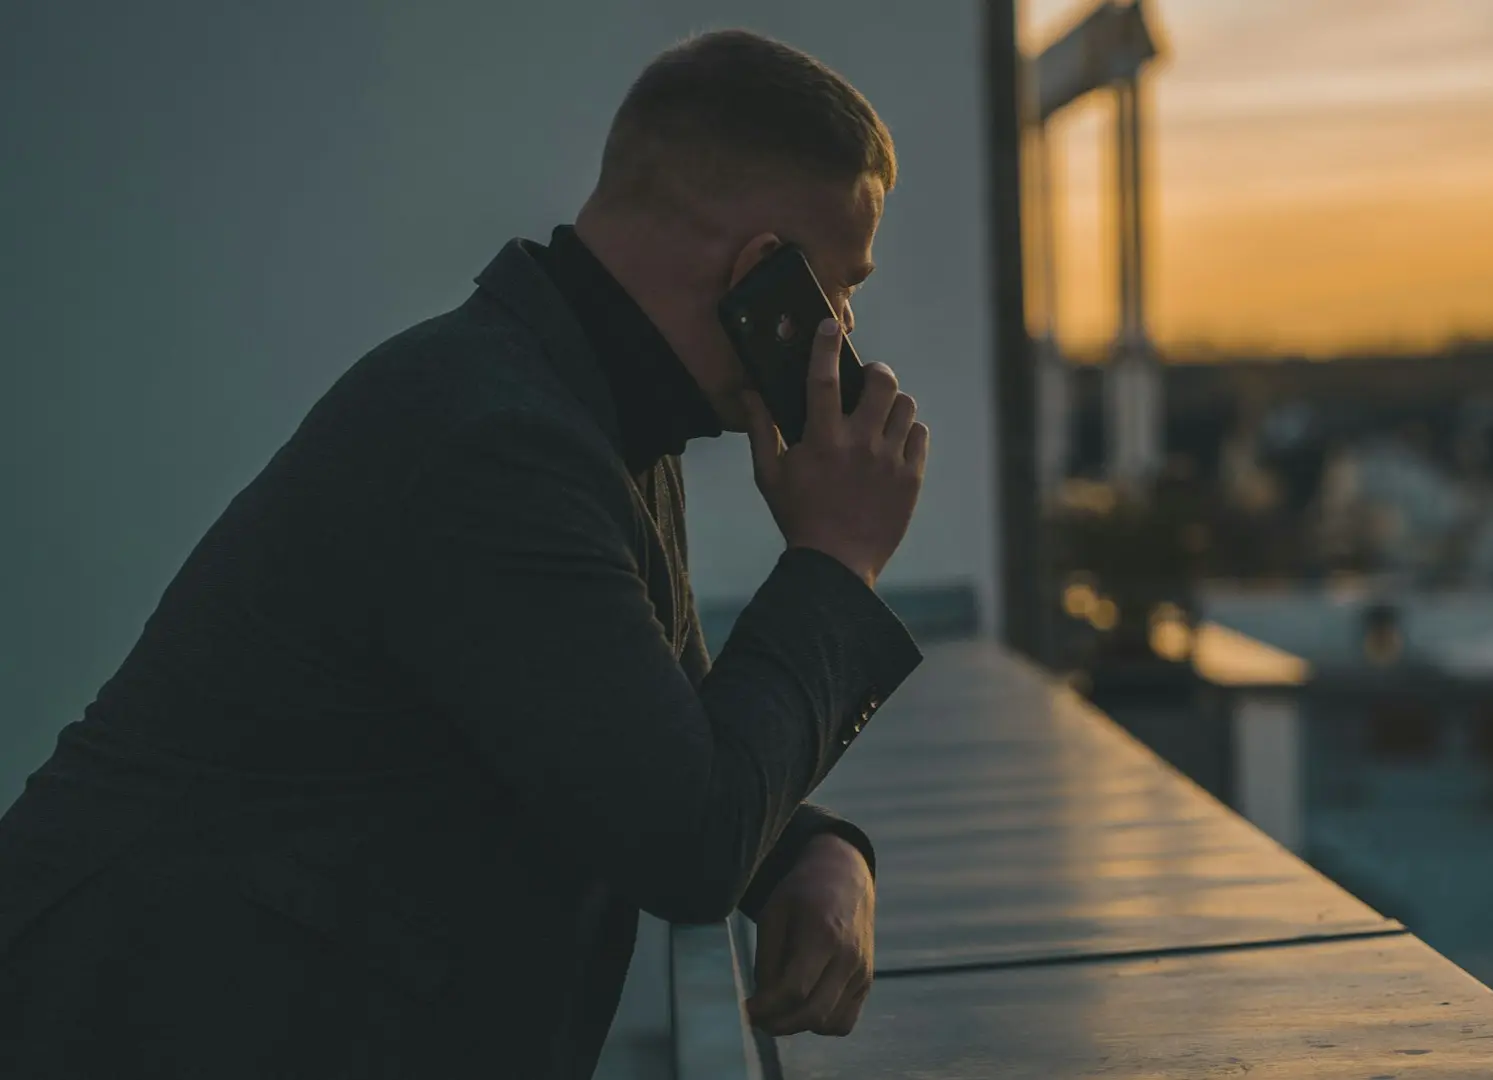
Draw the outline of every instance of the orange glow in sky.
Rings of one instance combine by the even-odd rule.
[[[1147,9],[1168,47],[1166,62],[1153,70],[1148,114],[1147,301],[1152,335],[1165,346],[1193,343],[1325,354],[1359,348],[1433,346],[1456,336],[1493,336],[1493,0],[1152,0]],[[1112,140],[1108,102],[1095,97],[1061,115],[1052,131],[1059,175],[1060,329],[1065,345],[1082,348],[1113,338],[1116,306],[1110,219]],[[1023,36],[1029,47],[1049,41],[1088,0],[1026,0]]]

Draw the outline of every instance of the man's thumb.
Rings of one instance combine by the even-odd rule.
[[[779,432],[759,394],[754,391],[748,391],[743,395],[748,421],[747,433],[750,441],[755,471],[759,481],[770,478],[775,472],[783,447]]]

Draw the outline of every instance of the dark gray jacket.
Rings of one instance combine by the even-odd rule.
[[[607,386],[578,325],[520,241],[495,257],[464,305],[394,337],[352,366],[202,539],[168,589],[131,654],[0,822],[0,994],[0,1053],[38,1077],[68,1041],[72,1075],[104,1075],[146,1027],[181,1075],[308,1075],[378,1048],[368,1074],[475,1075],[582,1077],[592,1072],[630,960],[638,908],[675,922],[709,921],[756,902],[784,869],[782,857],[825,817],[801,803],[920,657],[902,625],[849,570],[815,551],[787,550],[710,666],[688,583],[679,461],[667,457],[640,479],[621,464]],[[132,1002],[125,1012],[104,1003],[109,977]],[[272,923],[247,933],[244,903]],[[308,1027],[307,999],[334,1011]],[[199,919],[209,946],[188,934]]]

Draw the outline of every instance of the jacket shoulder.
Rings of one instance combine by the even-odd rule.
[[[584,421],[584,412],[549,363],[540,339],[522,323],[469,302],[455,309],[417,324],[386,340],[359,360],[340,381],[375,397],[382,395],[409,420],[425,420],[435,426],[459,426],[487,412],[520,411],[551,415],[557,420]]]
[[[395,472],[403,473],[487,418],[523,416],[569,435],[602,456],[615,456],[608,435],[556,372],[537,334],[495,305],[480,303],[480,295],[452,310],[409,327],[376,346],[346,370],[308,413],[294,439],[323,444],[347,439],[366,448],[376,443],[375,457],[383,457]]]

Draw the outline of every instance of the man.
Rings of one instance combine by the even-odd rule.
[[[701,36],[663,54],[640,76],[615,117],[594,195],[548,247],[514,240],[489,264],[465,304],[394,337],[351,368],[194,549],[126,660],[0,824],[0,1075],[13,1076],[585,1077],[592,1073],[629,965],[639,908],[674,922],[717,921],[739,906],[760,927],[754,1019],[769,1033],[850,1031],[872,973],[873,849],[857,828],[803,801],[920,656],[872,587],[905,532],[921,485],[929,436],[888,368],[872,365],[858,409],[840,414],[836,359],[896,164],[889,134],[860,94],[808,55],[754,35],[732,32]],[[759,487],[785,538],[785,551],[711,666],[688,584],[679,455],[688,439],[747,430]],[[719,297],[783,240],[801,244],[839,314],[816,337],[806,438],[787,451],[714,319]]]

